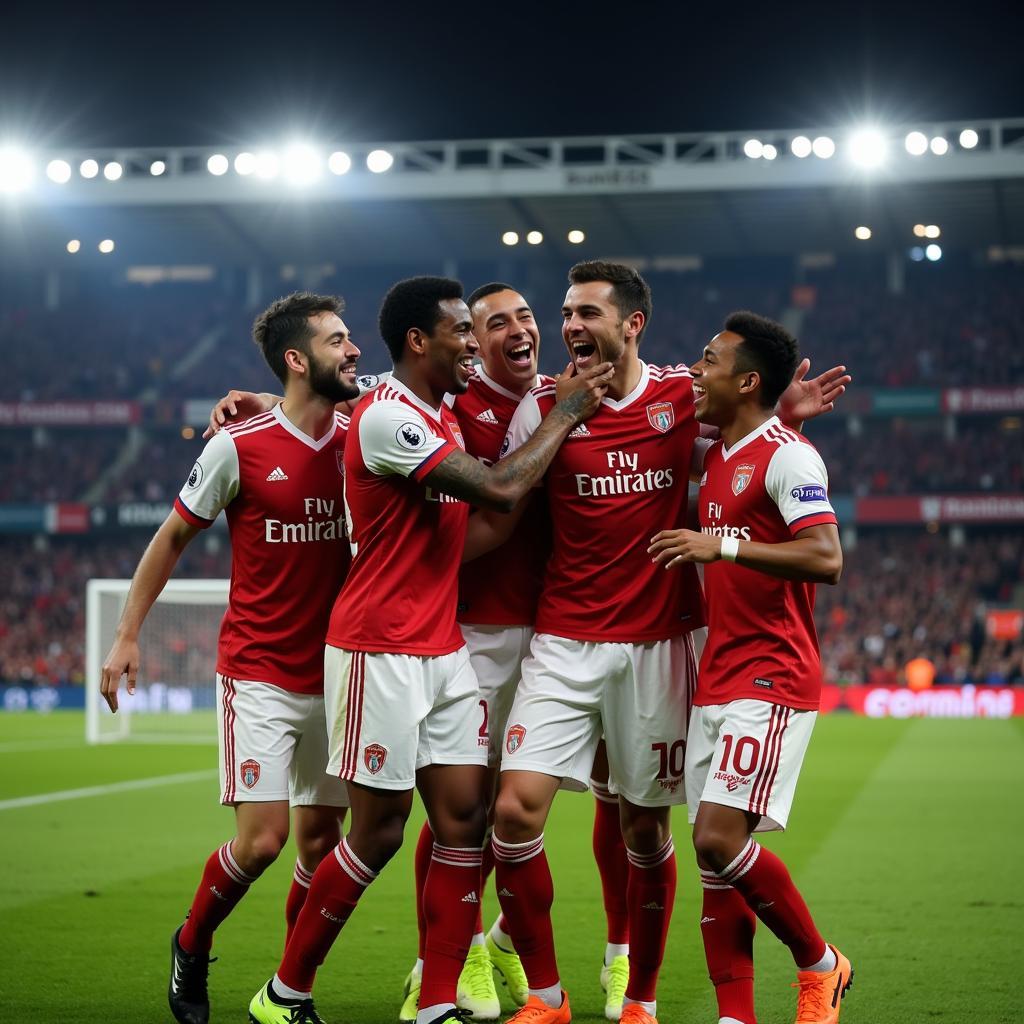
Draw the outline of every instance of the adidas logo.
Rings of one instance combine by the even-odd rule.
[[[480,902],[476,891],[472,891],[463,896],[461,901],[465,903],[476,904]]]
[[[715,922],[717,918],[705,916],[700,920],[700,925],[702,926],[706,924]]]
[[[497,895],[500,897],[512,897],[515,895],[505,887],[502,887],[499,891]]]
[[[584,423],[581,423],[572,430],[568,436],[569,438],[578,437],[587,437],[591,436],[589,431]]]
[[[278,466],[265,478],[269,482],[275,482],[288,480],[287,474]]]
[[[477,415],[476,420],[485,423],[498,425],[499,421],[496,416],[490,408],[489,408]]]
[[[642,906],[642,909],[656,911],[660,911],[665,910],[663,906],[652,900],[652,901]]]

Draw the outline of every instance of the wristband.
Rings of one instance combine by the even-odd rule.
[[[720,554],[722,559],[735,563],[738,553],[739,540],[734,537],[722,537]]]

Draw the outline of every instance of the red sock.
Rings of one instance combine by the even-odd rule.
[[[531,989],[547,988],[559,984],[559,973],[556,960],[550,911],[553,900],[553,883],[543,847],[543,836],[523,844],[504,843],[495,835],[492,840],[495,864],[495,881],[504,916]]]
[[[414,874],[418,935],[418,959],[423,960],[425,955],[426,933],[426,924],[423,907],[423,895],[432,856],[434,843],[434,836],[428,821],[425,821],[420,831],[414,856]]]
[[[801,895],[795,886],[784,863],[768,849],[762,847],[751,838],[743,850],[726,869],[718,874],[718,878],[737,889],[754,912],[791,951],[798,968],[809,966],[820,960],[825,953],[825,943],[817,929]]]
[[[418,1005],[425,1007],[448,1003],[455,1004],[458,979],[465,962],[479,908],[480,894],[481,848],[450,848],[435,843],[431,862],[423,892],[423,911],[426,923],[426,939],[422,983]]]
[[[715,988],[719,1017],[731,1017],[748,1024],[755,1024],[753,985],[754,972],[753,943],[757,918],[742,896],[736,889],[721,882],[715,873],[701,871],[703,898],[701,931],[710,978]]]
[[[314,874],[306,900],[297,920],[277,974],[283,984],[300,992],[311,991],[316,973],[366,887],[377,877],[377,873],[369,869],[354,855],[344,838],[332,853],[323,859]]]
[[[300,912],[306,900],[313,875],[304,868],[299,860],[296,860],[293,876],[293,880],[286,901],[285,911],[286,925],[286,932],[285,949],[290,939]]]
[[[482,914],[483,896],[487,881],[494,869],[494,861],[493,850],[490,840],[490,834],[482,849],[482,857],[480,887],[479,891],[480,897],[480,907],[478,911],[474,934],[481,934],[484,930]]]
[[[595,813],[592,840],[593,851],[600,878],[607,925],[607,942],[617,944],[629,943],[629,916],[627,894],[629,867],[621,831],[618,800],[608,790],[606,786],[591,779],[591,786],[595,796]]]
[[[677,875],[673,841],[671,835],[655,854],[639,854],[627,849],[629,865],[628,902],[630,917],[630,971],[626,991],[626,998],[636,1001],[655,1001],[658,976],[664,956],[665,945],[676,893]]]
[[[204,868],[203,875],[179,938],[179,943],[185,952],[193,955],[208,953],[211,948],[215,930],[226,918],[245,894],[255,878],[242,871],[233,859],[230,841],[210,855]]]

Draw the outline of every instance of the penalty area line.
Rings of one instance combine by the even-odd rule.
[[[4,800],[0,800],[0,811],[15,809],[77,799],[102,796],[169,785],[203,781],[216,777],[218,771],[211,769],[133,780],[102,785],[44,793]]]

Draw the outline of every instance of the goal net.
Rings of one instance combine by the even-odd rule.
[[[100,692],[102,664],[113,642],[115,631],[128,594],[130,579],[93,579],[88,581],[86,599],[86,739],[90,744],[122,740],[153,742],[216,742],[215,671],[219,627],[228,602],[228,580],[169,580],[146,618],[139,638],[140,660],[135,696],[127,695],[125,676],[120,681],[118,714],[111,713]]]

